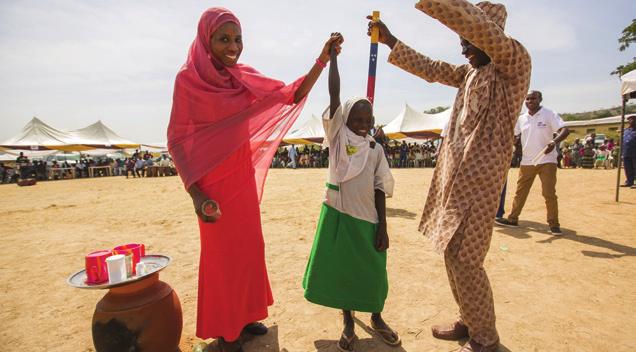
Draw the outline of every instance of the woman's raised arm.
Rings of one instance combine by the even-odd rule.
[[[321,73],[330,59],[330,49],[333,43],[337,46],[335,47],[337,55],[340,51],[340,46],[343,42],[343,38],[341,34],[337,32],[332,34],[323,47],[321,53],[316,61],[295,93],[294,98],[294,103],[298,103],[310,92]]]

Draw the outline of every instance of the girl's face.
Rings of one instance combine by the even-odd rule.
[[[223,65],[229,67],[234,66],[237,62],[243,49],[241,28],[235,23],[231,22],[227,22],[220,26],[213,34],[210,39],[210,46],[212,54]]]
[[[364,137],[368,135],[370,130],[373,126],[373,120],[372,106],[368,101],[362,100],[355,103],[350,112],[347,121],[346,126],[357,135]]]

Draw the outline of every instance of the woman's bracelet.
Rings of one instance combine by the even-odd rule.
[[[321,68],[325,69],[323,68],[326,68],[326,63],[324,63],[324,62],[319,59],[321,58],[317,58],[316,60],[316,64],[318,64]]]

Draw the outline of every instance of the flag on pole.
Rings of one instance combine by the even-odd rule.
[[[371,34],[371,42],[370,47],[369,66],[368,79],[367,90],[367,97],[372,104],[374,103],[375,83],[376,78],[377,60],[378,48],[379,30],[377,27],[373,27]],[[378,21],[380,16],[380,11],[373,11],[372,18],[373,21]]]

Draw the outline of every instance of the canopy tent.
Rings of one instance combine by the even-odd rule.
[[[633,70],[621,76],[621,95],[624,96],[628,95],[634,92],[636,92],[636,70]]]
[[[3,142],[0,147],[5,149],[24,150],[30,150],[34,151],[41,150],[53,150],[74,151],[83,150],[86,146],[77,146],[73,141],[73,137],[70,133],[56,129],[46,124],[35,116],[32,120],[27,123],[19,134]]]
[[[302,124],[299,128],[294,130],[289,133],[283,138],[283,142],[287,144],[318,144],[322,143],[324,136],[324,130],[321,117],[316,116],[312,114],[310,119]]]
[[[54,128],[46,124],[35,116],[31,121],[28,122],[19,134],[1,143],[0,148],[19,152],[28,150],[33,151],[55,150],[62,151],[85,151],[99,148],[108,149],[139,148],[140,144],[132,142],[121,137],[105,125],[100,121],[81,129],[72,131],[66,131]]]
[[[631,99],[636,99],[636,70],[633,70],[621,76],[621,85],[622,107],[621,127],[620,134],[620,147],[623,148],[623,142],[624,130],[625,118],[626,106],[627,102]],[[617,203],[619,199],[621,165],[622,158],[620,156],[618,159],[618,166],[615,199]]]
[[[143,144],[140,147],[141,150],[146,151],[146,150],[152,153],[160,153],[164,154],[169,152],[167,145],[167,142],[157,142],[159,143]]]
[[[406,139],[404,138],[421,139],[438,138],[451,116],[451,109],[435,114],[428,114],[417,111],[406,103],[404,109],[393,120],[382,128],[386,136],[391,139]]]
[[[74,143],[90,147],[89,149],[114,149],[139,148],[140,144],[128,140],[121,137],[111,129],[101,122],[100,120],[84,128],[68,132],[72,135]]]

